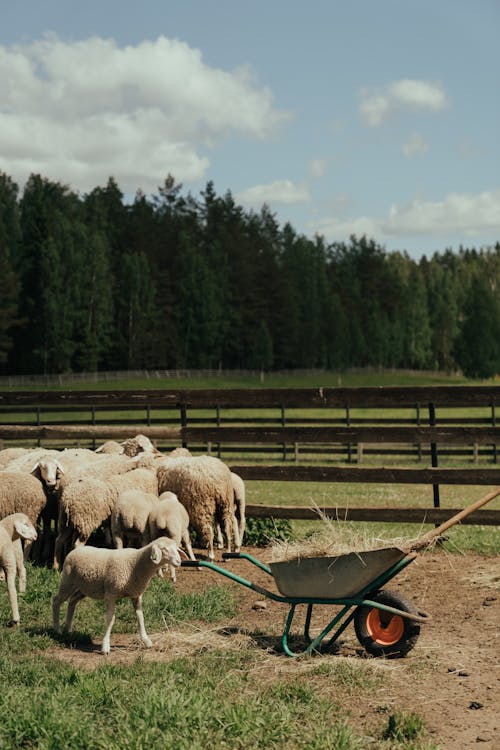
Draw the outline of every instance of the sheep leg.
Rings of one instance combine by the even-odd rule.
[[[109,654],[110,650],[110,637],[111,631],[115,621],[115,598],[111,598],[105,601],[107,605],[106,614],[106,630],[103,639],[101,651],[104,654]]]
[[[19,580],[19,592],[23,594],[26,590],[26,570],[24,564],[23,547],[22,549],[21,539],[16,539],[13,543],[14,552],[15,556],[17,573]]]
[[[71,595],[69,599],[65,623],[65,629],[69,634],[72,630],[72,625],[76,604],[84,598],[84,595],[80,591],[76,591]]]
[[[217,545],[217,549],[223,549],[224,545],[224,544],[220,523],[216,521],[216,527]]]
[[[65,526],[57,535],[55,543],[53,567],[54,570],[59,570],[62,566],[67,552],[66,548],[71,536],[72,536],[73,531],[70,526]]]
[[[5,570],[9,601],[12,613],[12,624],[18,625],[20,619],[18,606],[17,593],[15,583],[15,566],[8,566]]]
[[[134,607],[136,615],[140,637],[144,644],[147,648],[151,648],[153,644],[148,635],[145,628],[143,611],[142,606],[142,597],[141,595],[135,598],[132,598],[132,603]]]
[[[234,536],[235,548],[235,552],[239,552],[240,551],[241,543],[241,538],[239,528],[238,521],[235,515],[233,515],[233,526]]]
[[[190,535],[188,530],[182,534],[182,541],[185,548],[187,552],[189,559],[194,561],[196,559],[192,548]]]

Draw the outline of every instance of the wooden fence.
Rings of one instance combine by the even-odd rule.
[[[0,391],[0,439],[4,447],[22,444],[57,446],[93,444],[109,439],[123,439],[139,432],[148,436],[162,449],[183,444],[195,452],[215,452],[246,480],[352,483],[422,484],[432,486],[433,499],[432,508],[325,508],[325,513],[352,520],[381,520],[440,523],[457,510],[440,508],[439,485],[499,485],[500,474],[496,465],[500,433],[496,419],[496,408],[500,402],[500,386],[423,386],[415,387],[382,387],[332,388],[102,391]],[[274,508],[249,505],[248,514],[302,518],[317,517],[310,508]],[[373,455],[410,457],[415,462],[431,464],[424,467],[394,467],[363,465],[366,458]],[[500,511],[484,509],[467,518],[468,523],[499,524]],[[439,460],[460,457],[471,464],[465,467],[439,466]],[[234,456],[245,455],[245,463],[234,463]]]

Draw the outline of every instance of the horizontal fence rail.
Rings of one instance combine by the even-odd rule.
[[[364,521],[363,512],[373,520],[405,520],[409,522],[440,523],[450,511],[440,508],[439,485],[497,485],[500,481],[499,470],[486,464],[496,464],[500,433],[495,413],[500,400],[500,386],[441,386],[385,387],[293,388],[60,391],[0,391],[0,448],[22,444],[62,447],[125,439],[139,433],[147,435],[161,450],[183,445],[196,453],[210,453],[223,458],[242,478],[250,481],[415,484],[429,485],[433,491],[433,508],[403,509],[337,509],[340,517]],[[361,466],[368,456],[398,456],[405,461],[430,459],[431,467]],[[468,456],[474,466],[454,468],[438,466],[439,458]],[[500,523],[500,511],[481,511],[470,517],[477,523]],[[262,513],[258,506],[249,506],[249,515]],[[303,508],[292,511],[309,514],[311,509]]]

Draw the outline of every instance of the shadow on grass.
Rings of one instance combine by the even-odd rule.
[[[244,628],[236,627],[226,627],[217,632],[221,635],[229,637],[236,635],[243,635],[249,638],[257,647],[274,655],[283,655],[284,653],[281,635],[270,635],[258,630],[256,631],[249,631]],[[308,644],[304,637],[299,635],[289,635],[287,641],[288,647],[296,656],[303,655]],[[337,641],[331,644],[326,640],[310,655],[331,654],[335,654],[339,652],[342,641]]]
[[[56,633],[52,628],[30,627],[25,630],[32,635],[39,635],[48,636],[53,640],[61,645],[74,649],[80,650],[84,652],[91,652],[98,651],[100,647],[94,644],[90,635],[79,631]]]

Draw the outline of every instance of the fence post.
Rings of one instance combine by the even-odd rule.
[[[348,427],[350,427],[350,411],[349,406],[347,403],[345,407],[346,415],[346,419],[345,419],[347,428]],[[347,462],[350,463],[351,461],[351,443],[347,443]]]
[[[417,427],[421,427],[420,406],[419,402],[416,405],[416,421]],[[419,463],[422,459],[422,445],[420,441],[417,445],[417,454]]]
[[[180,404],[180,413],[181,425],[181,429],[187,427],[187,412],[186,405],[184,404]],[[187,449],[188,447],[187,442],[183,434],[182,441],[182,447]]]
[[[495,403],[493,402],[492,401],[491,407],[491,411],[492,427],[496,427],[496,424]],[[493,463],[497,464],[497,447],[495,442],[492,447],[493,459]]]
[[[216,405],[216,421],[217,427],[219,427],[221,423],[220,414],[220,409],[219,405]],[[220,460],[221,456],[221,444],[219,441],[217,444],[217,456]]]
[[[431,464],[433,468],[438,467],[438,462],[437,443],[431,443]],[[436,422],[435,409],[434,403],[429,403],[429,426],[436,426]],[[440,504],[439,485],[434,483],[433,488],[433,499],[435,508],[439,508]]]
[[[281,425],[283,428],[286,426],[286,422],[285,409],[284,405],[281,405]],[[282,443],[282,459],[285,463],[286,459],[286,443]]]

